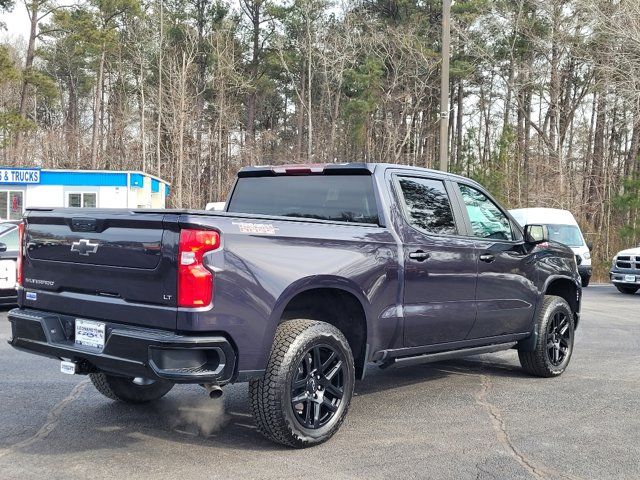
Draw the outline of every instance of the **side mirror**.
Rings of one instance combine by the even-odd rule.
[[[591,241],[587,241],[586,243],[587,247],[589,250],[589,251],[593,250],[593,242]]]
[[[8,251],[7,250],[7,245],[4,243],[0,243],[0,253]]]
[[[538,244],[548,242],[549,240],[548,228],[544,225],[526,225],[524,229],[524,238],[526,243],[533,244]]]

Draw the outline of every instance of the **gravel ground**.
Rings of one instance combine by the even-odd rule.
[[[165,398],[150,406],[130,406],[112,402],[98,394],[86,378],[62,375],[57,362],[13,350],[6,344],[10,331],[5,312],[0,313],[0,477],[4,479],[47,478],[155,478],[299,478],[305,476],[332,478],[440,478],[463,479],[576,478],[640,478],[640,294],[625,297],[610,286],[591,286],[585,290],[582,319],[571,364],[565,374],[556,379],[537,379],[522,374],[514,351],[434,364],[382,371],[370,366],[365,380],[358,383],[349,414],[339,433],[325,445],[301,451],[288,450],[264,440],[256,430],[246,401],[247,384],[230,386],[221,400],[209,400],[198,386],[178,386]]]

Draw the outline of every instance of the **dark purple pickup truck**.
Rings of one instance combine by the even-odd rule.
[[[59,359],[63,373],[88,374],[98,390],[110,399],[141,403],[161,398],[177,383],[202,384],[214,398],[225,384],[249,381],[250,402],[259,430],[271,440],[298,448],[329,440],[342,423],[352,397],[355,380],[362,377],[369,362],[384,368],[516,348],[523,368],[534,375],[549,377],[561,374],[569,363],[579,316],[581,288],[574,254],[566,247],[549,241],[544,226],[528,225],[523,230],[479,184],[462,177],[424,169],[382,164],[353,163],[299,166],[252,167],[241,170],[224,212],[173,210],[30,209],[25,215],[19,264],[19,308],[10,311],[13,347]]]

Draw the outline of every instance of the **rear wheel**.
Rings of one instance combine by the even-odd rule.
[[[144,403],[156,400],[164,396],[173,388],[174,383],[162,380],[152,380],[139,377],[135,378],[120,377],[103,373],[93,373],[89,375],[93,384],[100,393],[110,399],[135,404],[140,403]]]
[[[620,285],[615,285],[618,290],[618,291],[624,294],[635,294],[640,288],[640,287],[628,286]]]
[[[574,342],[574,315],[565,299],[560,297],[548,295],[544,297],[542,308],[538,314],[536,324],[537,334],[535,347],[533,351],[529,351],[519,348],[518,353],[520,362],[524,370],[533,375],[543,377],[551,377],[561,375],[568,365],[572,354]]]
[[[263,378],[252,380],[249,386],[250,403],[257,426],[264,436],[275,442],[298,448],[316,445],[327,441],[338,430],[346,415],[353,392],[355,377],[354,361],[347,340],[338,329],[327,323],[308,320],[293,320],[282,323],[277,329],[267,369]]]
[[[590,282],[590,276],[588,276],[584,275],[586,276],[581,276],[581,286],[584,288],[588,287]]]

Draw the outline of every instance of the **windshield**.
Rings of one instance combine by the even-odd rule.
[[[12,223],[0,223],[0,235],[14,228],[16,228],[16,225]]]
[[[7,247],[7,251],[18,251],[18,230],[15,224],[0,224],[0,243],[4,243]]]
[[[584,242],[580,231],[578,227],[573,225],[568,225],[548,224],[547,226],[550,240],[558,242],[570,247],[580,247],[584,245]]]

